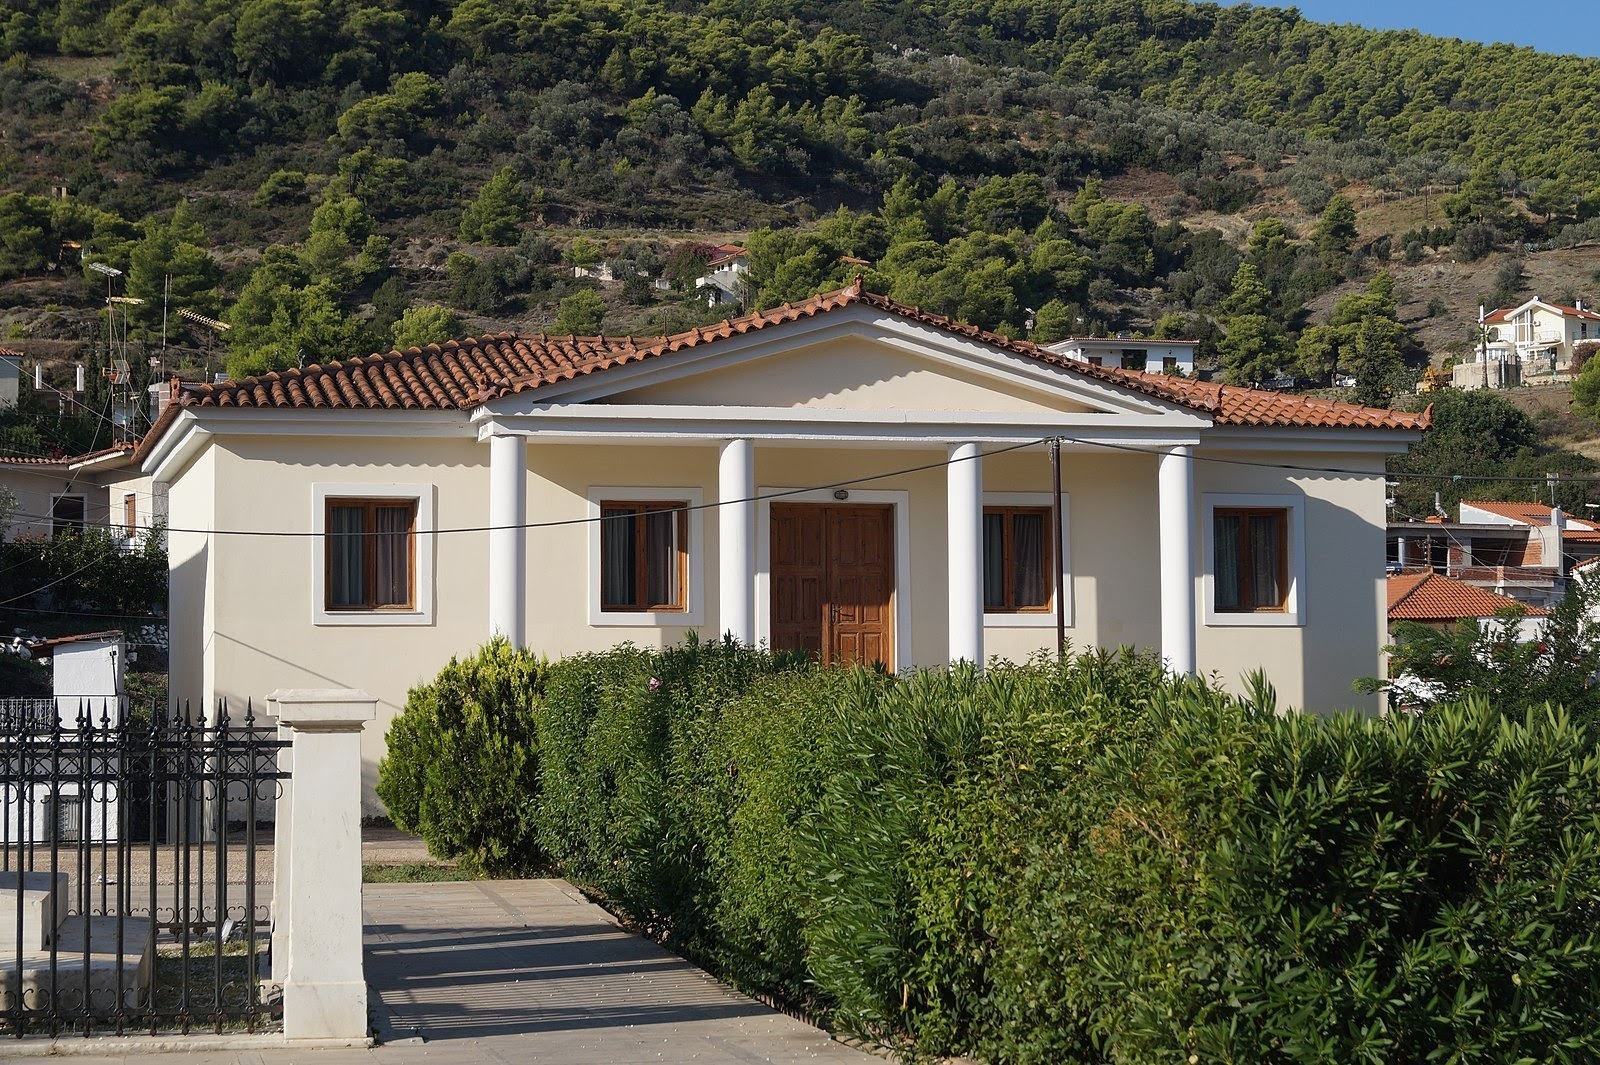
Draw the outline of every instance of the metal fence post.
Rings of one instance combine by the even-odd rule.
[[[279,689],[268,697],[276,706],[278,721],[293,732],[294,793],[290,808],[290,883],[287,898],[291,934],[284,987],[284,1027],[287,1040],[347,1040],[364,1043],[368,1036],[367,996],[362,953],[360,826],[360,731],[376,714],[376,700],[364,691],[348,689]]]

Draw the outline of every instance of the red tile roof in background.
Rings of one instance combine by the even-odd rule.
[[[1536,302],[1546,307],[1554,309],[1564,317],[1572,317],[1600,321],[1600,314],[1586,308],[1571,307],[1540,300]],[[1515,311],[1529,304],[1525,303],[1515,307],[1497,308],[1484,316],[1484,324],[1497,324],[1506,322]]]
[[[1431,423],[1431,409],[1420,413],[1399,412],[1093,365],[1052,353],[1030,342],[1008,338],[866,292],[858,280],[856,285],[770,310],[665,337],[574,337],[502,333],[272,373],[257,377],[185,388],[178,401],[181,406],[319,409],[469,409],[492,400],[648,359],[667,358],[678,352],[855,305],[874,308],[1078,374],[1211,414],[1217,424],[1232,425],[1422,430]]]
[[[1467,618],[1487,618],[1509,609],[1517,609],[1530,616],[1543,616],[1547,612],[1520,602],[1510,597],[1493,593],[1456,579],[1429,570],[1392,575],[1387,578],[1388,617],[1390,621],[1403,620],[1423,622],[1455,621]]]

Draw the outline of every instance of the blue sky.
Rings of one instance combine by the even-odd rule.
[[[1595,0],[1523,0],[1519,3],[1492,2],[1488,0],[1326,0],[1301,0],[1297,3],[1257,3],[1257,6],[1297,7],[1306,18],[1320,22],[1351,23],[1377,29],[1415,29],[1430,34],[1486,42],[1504,42],[1533,47],[1548,53],[1600,56],[1600,3]],[[1226,7],[1239,0],[1220,0]]]

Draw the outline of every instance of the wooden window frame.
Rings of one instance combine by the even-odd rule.
[[[984,518],[998,514],[1003,517],[1002,530],[1002,605],[991,607],[985,602],[984,611],[985,615],[1037,615],[1054,613],[1055,598],[1059,591],[1056,569],[1058,551],[1051,551],[1055,541],[1052,507],[1031,505],[983,505],[982,511]],[[1039,606],[1018,606],[1012,601],[1015,584],[1016,553],[1014,547],[1014,525],[1012,518],[1018,514],[1039,515],[1043,521],[1041,543],[1043,578],[1048,592],[1045,603]]]
[[[127,535],[132,537],[138,528],[137,513],[137,493],[125,493],[123,497],[123,509],[124,527]]]
[[[601,594],[599,609],[604,614],[688,613],[689,553],[689,528],[688,515],[691,502],[686,500],[629,500],[601,499],[598,504],[602,522],[602,548],[598,562]],[[605,586],[604,523],[620,519],[602,517],[607,510],[630,510],[635,525],[634,540],[635,565],[633,599],[627,604],[607,604],[602,596]],[[677,540],[677,580],[678,602],[673,604],[653,604],[648,601],[649,585],[647,539],[647,516],[652,513],[675,512]]]
[[[1292,517],[1289,507],[1259,506],[1217,506],[1212,511],[1213,538],[1216,523],[1220,518],[1233,517],[1239,518],[1243,534],[1239,538],[1237,564],[1239,579],[1238,607],[1223,607],[1213,602],[1213,610],[1219,614],[1288,614],[1290,607],[1290,525]],[[1249,519],[1262,516],[1276,518],[1277,564],[1277,580],[1281,595],[1276,605],[1243,605],[1255,601],[1251,543],[1248,533]],[[1213,557],[1212,566],[1215,573],[1216,561]]]
[[[377,614],[389,612],[415,613],[418,609],[417,527],[420,507],[417,497],[378,497],[329,495],[324,499],[323,610],[330,614]],[[364,551],[362,580],[363,600],[361,604],[333,604],[333,548],[332,515],[335,508],[359,508],[363,510],[362,536],[376,536],[376,512],[379,507],[406,507],[409,512],[406,534],[406,576],[407,594],[405,602],[379,605],[373,602],[373,591],[377,583],[377,551]]]

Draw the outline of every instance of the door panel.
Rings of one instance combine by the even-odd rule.
[[[772,603],[772,641],[774,650],[807,650],[818,656],[825,664],[881,662],[892,669],[892,624],[894,513],[892,506],[860,505],[774,504],[771,511]]]

